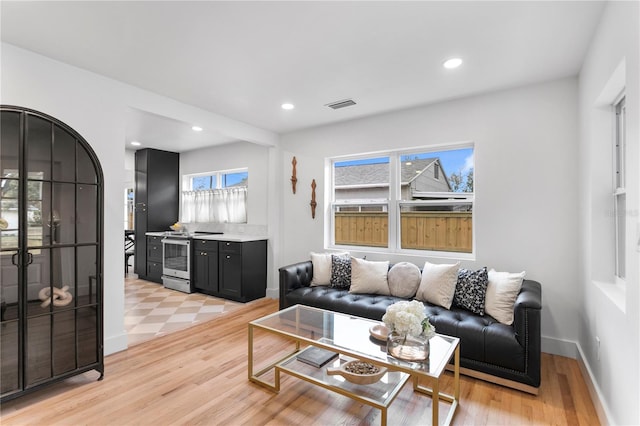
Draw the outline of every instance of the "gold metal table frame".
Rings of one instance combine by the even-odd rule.
[[[387,409],[410,378],[415,391],[432,397],[432,425],[439,425],[439,401],[451,403],[444,425],[450,424],[459,404],[459,365],[460,347],[458,338],[438,334],[431,341],[431,352],[429,362],[425,364],[410,363],[387,358],[384,344],[376,344],[369,336],[368,328],[380,322],[321,309],[296,305],[248,323],[248,380],[276,392],[280,392],[280,373],[283,372],[381,410],[381,426],[387,425]],[[330,365],[338,366],[347,359],[359,359],[383,366],[389,370],[379,383],[372,385],[356,385],[326,374],[326,369],[310,366],[297,360],[297,353],[309,345],[319,347],[336,352],[341,355]],[[256,330],[265,331],[291,340],[294,345],[293,351],[255,371],[254,336]],[[453,395],[440,393],[440,380],[449,362],[453,357],[454,390]],[[265,380],[261,377],[273,370],[273,382]],[[420,384],[426,379],[431,381],[431,388]]]

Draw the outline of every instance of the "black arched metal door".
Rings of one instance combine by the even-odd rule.
[[[0,320],[0,386],[2,400],[8,400],[48,383],[93,369],[103,373],[103,310],[102,306],[103,230],[103,175],[98,159],[89,145],[79,134],[62,122],[45,114],[21,107],[0,106],[1,165],[0,228],[0,293],[2,314]]]

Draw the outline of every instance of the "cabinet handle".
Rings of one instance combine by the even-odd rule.
[[[226,259],[231,259],[231,257],[232,256],[228,255],[227,254]]]

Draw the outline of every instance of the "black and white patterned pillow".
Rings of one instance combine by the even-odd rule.
[[[349,288],[351,283],[351,259],[349,255],[332,255],[332,262],[331,273],[330,286],[336,288]]]
[[[484,267],[476,271],[465,269],[460,269],[458,273],[458,277],[454,295],[454,304],[458,306],[480,315],[484,315],[486,291],[488,284],[488,275],[487,268]]]

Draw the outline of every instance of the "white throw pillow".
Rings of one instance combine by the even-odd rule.
[[[388,273],[388,281],[390,294],[393,296],[407,298],[412,298],[416,293],[421,281],[421,273],[419,268],[414,264],[407,262],[399,262],[391,267]]]
[[[312,280],[310,284],[311,286],[328,285],[330,284],[332,264],[332,259],[331,255],[334,254],[339,255],[348,254],[348,252],[334,253],[317,253],[311,252],[310,255],[313,266],[313,273]]]
[[[453,264],[432,264],[426,261],[422,273],[421,281],[416,295],[416,299],[427,302],[450,309],[454,296],[460,262]]]
[[[351,285],[349,291],[351,293],[360,293],[390,295],[387,277],[389,266],[389,261],[369,261],[362,259],[351,257]]]
[[[485,313],[491,316],[501,323],[508,325],[512,325],[514,318],[514,305],[521,288],[523,280],[525,276],[525,271],[518,273],[498,272],[492,269],[488,273],[488,283],[485,301]]]

